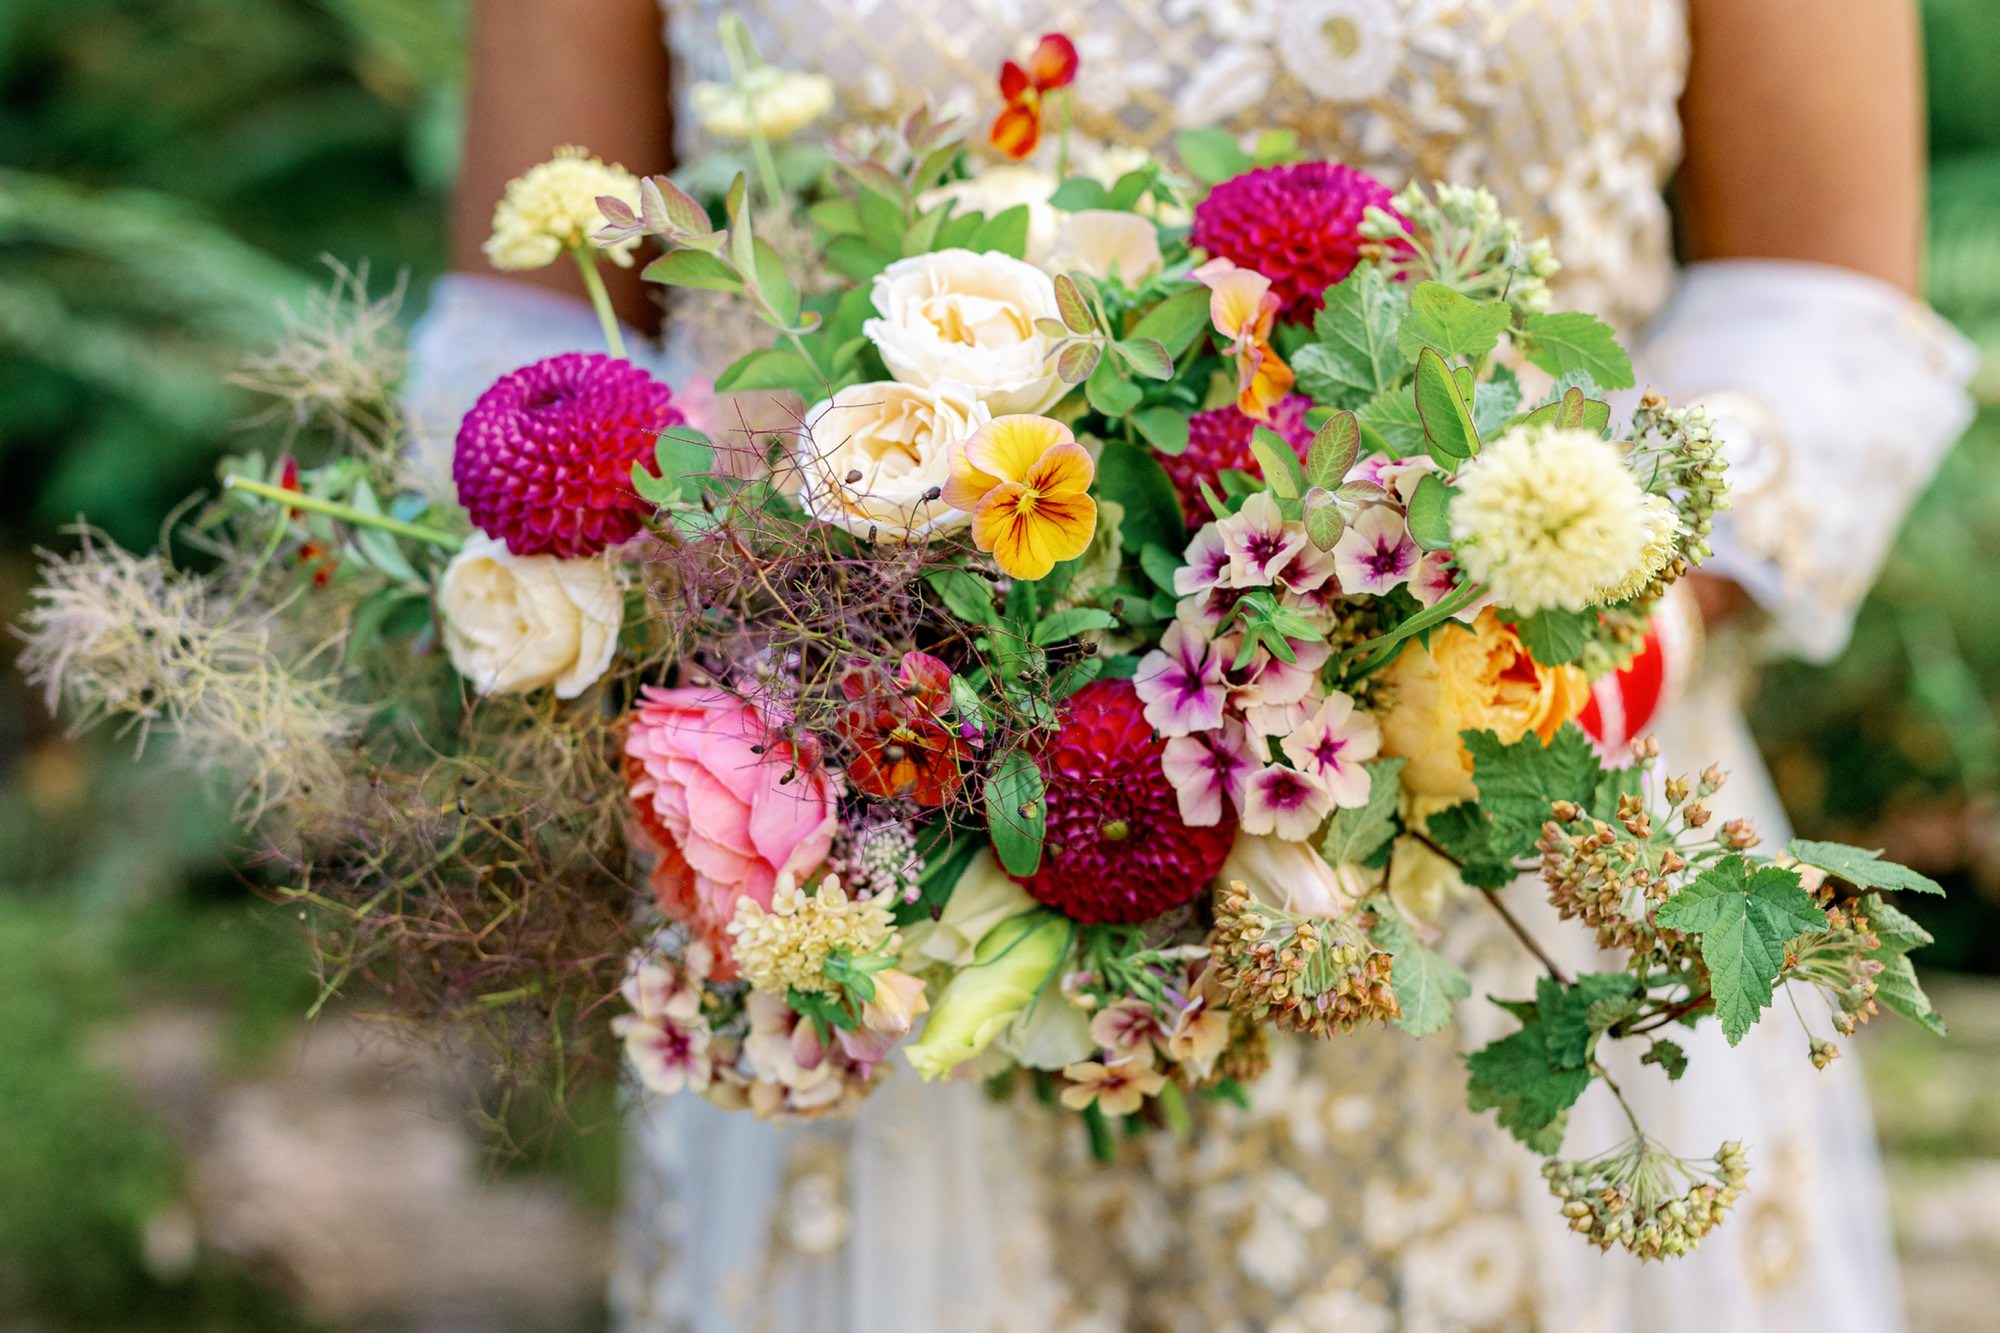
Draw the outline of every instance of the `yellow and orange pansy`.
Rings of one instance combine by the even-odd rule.
[[[1067,426],[1037,414],[997,416],[951,451],[951,475],[941,491],[945,503],[973,514],[972,534],[977,548],[992,554],[1002,570],[1013,578],[1034,581],[1045,577],[1057,563],[1082,555],[1096,530],[1096,504],[1087,492],[1095,476],[1095,463]]]
[[[1292,390],[1294,374],[1273,348],[1270,339],[1282,302],[1272,290],[1271,281],[1256,271],[1239,267],[1226,258],[1217,258],[1196,269],[1192,275],[1211,290],[1210,309],[1212,324],[1229,345],[1224,350],[1235,358],[1238,380],[1237,405],[1242,412],[1259,421],[1269,421],[1271,409]]]

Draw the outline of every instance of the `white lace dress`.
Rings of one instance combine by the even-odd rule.
[[[1690,1042],[1693,1072],[1670,1090],[1657,1069],[1627,1071],[1648,1129],[1693,1156],[1740,1136],[1752,1156],[1751,1194],[1694,1259],[1648,1269],[1568,1235],[1527,1154],[1464,1106],[1459,1054],[1505,1029],[1499,1011],[1468,1005],[1461,1029],[1417,1042],[1393,1031],[1280,1046],[1249,1111],[1212,1110],[1193,1148],[1162,1140],[1113,1168],[1092,1164],[1074,1127],[1041,1109],[994,1106],[974,1087],[924,1088],[902,1070],[849,1123],[775,1127],[683,1097],[635,1102],[614,1310],[624,1330],[915,1333],[1516,1329],[1894,1330],[1902,1322],[1868,1119],[1851,1059],[1815,1073],[1796,1028],[1774,1020],[1732,1052],[1711,1032]],[[1740,466],[1721,562],[1760,598],[1788,648],[1830,656],[1907,506],[1963,423],[1967,349],[1927,311],[1866,278],[1801,264],[1721,263],[1675,272],[1660,186],[1677,158],[1686,19],[1678,0],[758,0],[739,4],[767,60],[834,76],[846,118],[888,118],[923,97],[988,116],[997,65],[1049,30],[1077,41],[1079,133],[1102,144],[1157,149],[1185,126],[1295,127],[1313,152],[1359,164],[1395,185],[1415,176],[1484,184],[1554,240],[1565,264],[1557,304],[1605,311],[1643,339],[1642,378],[1675,396],[1707,395],[1728,422]],[[439,440],[490,376],[539,353],[596,341],[589,315],[486,279],[451,278],[440,287],[420,338],[414,410]],[[1782,839],[1782,815],[1741,722],[1737,696],[1747,645],[1723,646],[1660,728],[1671,758],[1732,768],[1731,807]],[[1533,972],[1485,915],[1457,914],[1444,941],[1486,994],[1525,994]],[[723,76],[718,0],[667,0],[677,85]],[[1580,1156],[1622,1137],[1615,1109],[1586,1098],[1565,1147]],[[681,330],[671,375],[704,358],[700,335]],[[1520,885],[1518,911],[1534,912],[1533,886]],[[683,152],[703,148],[683,118]]]

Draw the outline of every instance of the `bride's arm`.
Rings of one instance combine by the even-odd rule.
[[[667,57],[658,0],[477,0],[473,8],[463,156],[452,215],[452,268],[461,273],[490,274],[481,249],[490,229],[493,208],[509,179],[550,156],[555,147],[573,143],[643,175],[665,170],[669,163],[671,133]],[[609,268],[606,277],[621,315],[635,326],[648,327],[658,321],[633,271]],[[581,282],[572,265],[564,264],[509,276],[582,297]]]
[[[1687,154],[1679,180],[1680,213],[1693,263],[1644,351],[1645,374],[1672,397],[1708,400],[1731,447],[1735,506],[1718,531],[1711,570],[1731,578],[1768,612],[1785,648],[1819,658],[1835,654],[1901,520],[1966,419],[1971,353],[1961,340],[1915,300],[1922,235],[1923,152],[1921,80],[1913,8],[1907,0],[1692,0],[1693,56],[1683,110]],[[1710,608],[1728,606],[1711,583]]]

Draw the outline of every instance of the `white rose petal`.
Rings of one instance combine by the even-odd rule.
[[[1135,289],[1164,266],[1155,223],[1133,213],[1110,210],[1085,210],[1069,216],[1058,231],[1046,266],[1053,274],[1079,270],[1099,280],[1116,276],[1126,287]]]
[[[969,387],[994,415],[1044,412],[1068,389],[1056,375],[1048,337],[1035,327],[1037,319],[1059,319],[1052,279],[1040,269],[1000,253],[950,249],[897,260],[875,278],[871,297],[879,317],[864,323],[864,334],[875,344],[891,374],[903,383],[929,387],[949,380]]]
[[[616,649],[623,608],[622,582],[607,558],[565,560],[549,556],[516,556],[494,538],[475,533],[448,565],[439,586],[438,603],[444,623],[444,642],[454,667],[482,693],[514,693],[552,686],[559,698],[575,698],[606,672]]]
[[[989,167],[970,177],[936,186],[918,196],[918,207],[927,211],[949,201],[956,205],[956,213],[976,212],[991,217],[1018,205],[1028,208],[1027,260],[1037,263],[1050,252],[1062,214],[1049,203],[1059,183],[1051,173],[1030,166],[1009,164]]]
[[[800,501],[808,515],[861,536],[894,543],[961,528],[971,516],[927,495],[950,478],[949,450],[991,419],[991,413],[966,385],[945,380],[928,387],[883,380],[850,386],[811,408],[793,453],[801,476]]]
[[[1360,868],[1350,866],[1334,867],[1307,844],[1275,837],[1239,833],[1215,879],[1222,886],[1241,881],[1255,900],[1293,913],[1326,918],[1342,918],[1368,889]]]

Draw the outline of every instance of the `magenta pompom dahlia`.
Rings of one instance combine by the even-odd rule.
[[[1233,844],[1235,825],[1230,817],[1212,827],[1191,827],[1181,819],[1175,790],[1162,771],[1163,741],[1154,735],[1132,682],[1105,678],[1086,685],[1064,704],[1059,726],[1037,755],[1046,786],[1047,825],[1043,857],[1035,875],[1020,880],[1034,898],[1082,923],[1139,923],[1188,902],[1211,884]]]
[[[1258,168],[1217,185],[1195,209],[1189,244],[1265,275],[1283,304],[1280,318],[1303,323],[1322,307],[1324,290],[1346,277],[1358,261],[1363,240],[1360,231],[1366,207],[1376,205],[1393,212],[1390,189],[1375,178],[1346,165],[1317,162]]]
[[[655,470],[656,437],[663,431],[686,423],[667,386],[633,364],[601,354],[565,353],[520,368],[495,381],[466,415],[457,434],[453,471],[459,499],[476,526],[520,556],[588,557],[636,535],[653,507],[635,493],[631,478],[635,463]]]
[[[1157,459],[1173,484],[1189,528],[1198,527],[1212,516],[1200,492],[1200,483],[1205,481],[1220,494],[1219,473],[1230,468],[1258,474],[1258,468],[1251,451],[1251,439],[1258,424],[1267,424],[1288,442],[1303,461],[1315,434],[1305,421],[1310,399],[1293,393],[1274,405],[1269,423],[1258,423],[1231,404],[1194,414],[1190,419],[1188,446],[1178,455],[1157,454]]]

